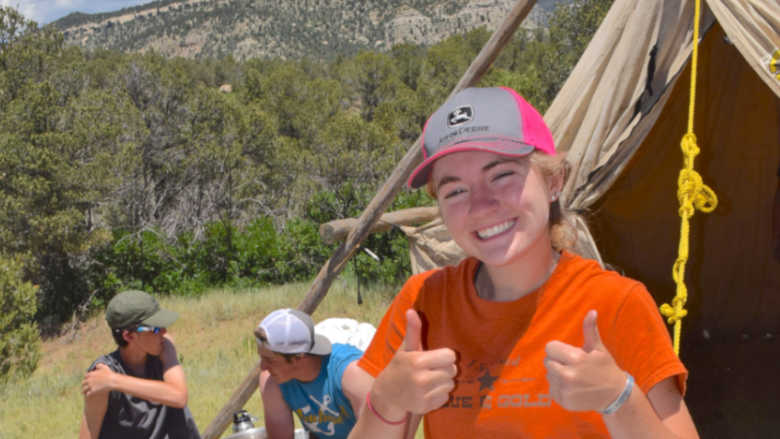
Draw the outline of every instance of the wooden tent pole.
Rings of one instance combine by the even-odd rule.
[[[423,160],[420,151],[421,136],[417,138],[358,219],[358,223],[321,269],[314,281],[307,295],[297,308],[302,311],[311,314],[323,299],[332,283],[358,248],[360,243],[366,238],[373,226],[401,189],[414,168]],[[449,95],[448,99],[464,88],[476,84],[491,65],[535,4],[537,0],[519,0],[473,61]],[[205,430],[202,439],[217,439],[230,424],[233,413],[243,407],[257,388],[260,371],[260,363],[258,362]]]
[[[414,207],[391,212],[384,213],[368,232],[375,233],[389,230],[395,226],[406,226],[417,225],[431,221],[439,216],[438,207],[434,206],[428,206],[424,207]],[[358,218],[342,218],[325,223],[320,225],[319,230],[320,238],[327,244],[332,244],[344,240],[355,226],[358,222]]]

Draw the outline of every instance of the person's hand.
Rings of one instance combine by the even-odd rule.
[[[597,325],[597,314],[595,310],[590,310],[583,319],[584,344],[581,348],[558,341],[552,341],[547,344],[544,363],[552,397],[560,405],[569,411],[603,410],[620,394],[625,384],[626,374],[618,367],[610,353],[601,340]]]
[[[94,369],[88,372],[82,382],[82,392],[86,397],[96,393],[112,390],[113,380],[115,373],[106,365],[102,363],[96,364]]]
[[[399,418],[408,411],[417,414],[423,414],[440,407],[449,400],[449,393],[454,387],[454,377],[457,372],[455,351],[446,347],[428,351],[422,349],[421,335],[422,323],[416,311],[406,310],[406,333],[402,344],[388,365],[377,377],[371,391],[372,404],[384,415],[390,419]]]

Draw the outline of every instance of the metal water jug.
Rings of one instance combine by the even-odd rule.
[[[264,427],[254,427],[254,422],[258,419],[253,417],[245,410],[240,410],[234,413],[233,420],[233,434],[223,439],[267,439],[266,431]],[[294,439],[309,439],[308,432],[301,428],[299,428],[294,431]]]
[[[266,435],[265,428],[261,427],[254,427],[253,423],[256,419],[251,416],[246,410],[239,410],[233,414],[233,424],[232,426],[233,434],[224,439],[266,439]]]

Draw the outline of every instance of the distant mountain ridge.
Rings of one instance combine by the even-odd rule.
[[[433,44],[451,35],[484,26],[491,30],[496,28],[515,4],[516,0],[191,0],[160,0],[143,5],[106,13],[94,14],[74,13],[52,23],[63,32],[67,43],[90,49],[99,48],[138,52],[154,50],[167,56],[179,56],[192,58],[232,56],[237,59],[256,57],[300,58],[304,56],[320,58],[353,53],[361,49],[385,50],[402,42],[427,45]],[[545,25],[545,18],[556,4],[572,0],[540,0],[522,26],[529,28]]]

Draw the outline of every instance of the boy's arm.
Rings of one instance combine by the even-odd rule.
[[[279,386],[266,370],[260,374],[259,383],[263,404],[265,426],[268,439],[286,439],[293,438],[294,432],[294,425],[291,410],[284,400]]]
[[[95,393],[99,393],[103,391],[117,391],[156,403],[178,408],[186,407],[188,396],[185,375],[182,367],[178,362],[175,348],[172,342],[166,336],[163,342],[163,349],[160,356],[163,368],[163,381],[158,380],[138,378],[114,372],[104,364],[98,363],[92,371],[88,372],[82,384],[83,393],[88,397]]]
[[[101,391],[85,397],[85,406],[80,428],[79,439],[96,439],[99,437],[102,425],[107,410],[109,391]]]
[[[342,376],[342,389],[344,394],[350,402],[355,416],[359,417],[367,394],[370,389],[374,379],[371,375],[366,372],[357,365],[357,359],[346,367]]]

